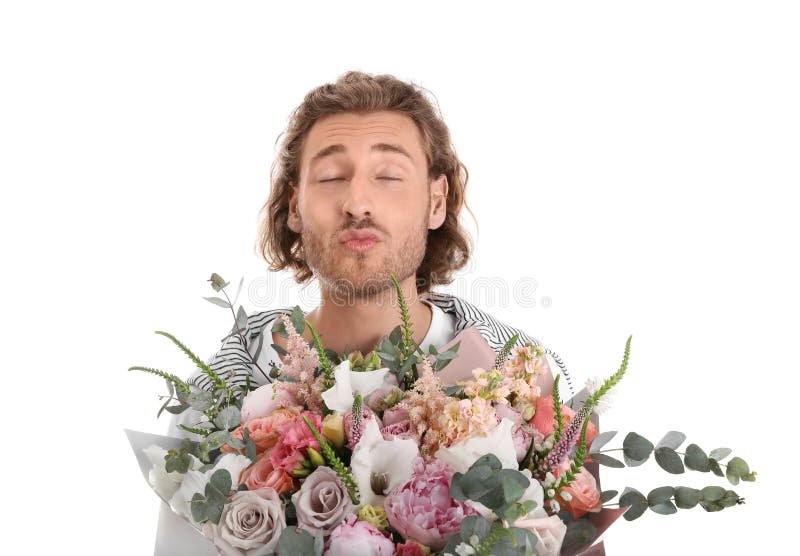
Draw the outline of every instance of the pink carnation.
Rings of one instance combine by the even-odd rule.
[[[306,449],[310,447],[320,451],[320,446],[310,429],[302,418],[304,414],[318,431],[322,431],[322,418],[318,415],[307,411],[290,421],[282,424],[277,427],[280,438],[270,453],[270,459],[275,469],[280,469],[290,473],[298,468],[307,455]]]
[[[442,550],[450,536],[457,532],[464,517],[478,514],[472,507],[450,498],[450,485],[453,474],[452,468],[444,462],[435,459],[426,465],[421,457],[414,462],[414,473],[410,479],[397,487],[387,496],[384,505],[390,525],[405,538],[414,540],[426,545],[435,550]]]
[[[325,554],[327,556],[347,556],[355,554],[369,556],[393,556],[395,547],[392,540],[372,525],[365,521],[357,521],[356,515],[351,515],[331,532],[329,539],[329,547]]]

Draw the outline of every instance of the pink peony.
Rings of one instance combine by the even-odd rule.
[[[430,556],[430,549],[414,541],[406,541],[405,543],[396,545],[394,556]]]
[[[298,468],[307,455],[306,449],[311,447],[318,451],[320,450],[319,444],[310,429],[302,418],[304,414],[318,431],[322,431],[322,420],[319,415],[306,411],[291,420],[276,427],[280,437],[270,454],[271,461],[275,469],[281,469],[289,473]]]
[[[247,485],[249,490],[257,490],[263,488],[272,488],[280,494],[294,490],[294,481],[292,475],[281,469],[275,469],[271,461],[269,452],[264,452],[259,454],[254,464],[243,471],[239,481]]]
[[[450,485],[453,474],[452,468],[443,462],[435,459],[426,465],[421,457],[414,461],[414,473],[409,480],[395,488],[387,497],[384,505],[390,525],[405,538],[417,541],[435,550],[439,550],[445,546],[449,537],[458,531],[463,517],[478,514],[472,507],[450,497]]]
[[[325,554],[327,556],[348,556],[354,554],[369,556],[393,556],[395,548],[391,539],[366,521],[357,521],[356,515],[351,515],[332,531],[329,538],[329,547]]]

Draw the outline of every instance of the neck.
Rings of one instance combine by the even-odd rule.
[[[317,331],[324,346],[341,354],[347,349],[351,352],[360,351],[365,354],[374,349],[382,337],[390,333],[394,328],[402,323],[396,290],[392,287],[371,297],[358,299],[353,302],[343,303],[335,293],[323,288],[321,294],[321,304],[305,317]],[[400,283],[412,325],[414,342],[421,343],[430,328],[432,317],[431,308],[418,299],[415,276],[412,275]]]

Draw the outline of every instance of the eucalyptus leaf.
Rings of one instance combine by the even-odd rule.
[[[741,457],[733,457],[727,465],[726,476],[730,483],[736,485],[743,476],[750,474],[750,470],[748,465]]]
[[[709,459],[703,450],[697,444],[690,444],[686,450],[686,454],[684,458],[684,462],[689,469],[704,472],[710,471],[710,463]]]
[[[190,393],[187,398],[187,402],[190,407],[196,411],[203,412],[214,406],[213,396],[211,392],[204,390],[198,390]]]
[[[690,509],[696,506],[701,498],[701,492],[697,489],[686,487],[677,487],[675,490],[675,502],[678,508],[685,509]]]
[[[673,449],[666,447],[662,447],[655,450],[655,458],[660,467],[666,471],[673,474],[680,474],[686,472],[682,461],[679,455]]]
[[[663,515],[669,515],[673,514],[677,512],[677,507],[670,501],[668,501],[663,503],[651,506],[650,505],[650,510],[656,513]]]
[[[708,502],[713,502],[717,501],[721,499],[725,496],[726,491],[722,487],[716,486],[709,486],[702,489],[701,492],[702,499]]]
[[[217,297],[204,297],[202,298],[210,302],[215,305],[225,308],[230,308],[231,306],[227,301],[221,298]]]
[[[219,448],[231,440],[231,434],[226,430],[221,431],[217,431],[210,434],[204,439],[204,442],[207,443],[209,449],[212,450]]]
[[[726,475],[723,473],[719,464],[716,459],[709,459],[709,465],[712,472],[716,475],[720,477],[722,477]]]
[[[586,545],[593,541],[597,534],[597,528],[587,518],[581,518],[573,521],[568,524],[566,533],[562,544],[562,548],[574,548]]]
[[[601,448],[607,444],[617,433],[617,431],[606,431],[597,435],[592,442],[589,450],[589,454],[593,455],[601,450]]]
[[[662,487],[659,487],[650,491],[647,498],[648,504],[651,506],[658,505],[668,501],[672,498],[675,492],[674,488],[670,486],[666,486]]]
[[[602,465],[613,468],[623,468],[626,466],[623,462],[605,454],[593,453],[591,455],[592,460]]]
[[[236,319],[236,326],[240,331],[244,331],[246,328],[248,317],[246,312],[243,306],[239,306],[237,310]]]
[[[195,522],[202,523],[208,519],[207,510],[207,503],[205,497],[199,493],[195,493],[190,502],[190,511]]]
[[[631,506],[630,507],[623,516],[627,521],[632,521],[638,518],[647,510],[648,506],[647,500],[644,495],[635,489],[628,487],[627,486],[619,500],[619,507]]]
[[[284,356],[288,355],[288,351],[279,345],[272,342],[271,346],[280,356]]]
[[[241,414],[239,408],[235,406],[228,406],[223,408],[213,421],[216,426],[220,429],[229,430],[239,426],[241,423]]]
[[[278,554],[281,556],[321,556],[323,551],[322,533],[321,530],[316,532],[316,538],[305,530],[299,529],[295,526],[287,526],[283,531],[279,539]]]
[[[623,452],[626,465],[633,467],[640,465],[646,461],[650,456],[654,448],[653,444],[650,441],[634,432],[629,432],[623,442]]]
[[[298,335],[302,335],[305,329],[305,316],[301,308],[297,304],[293,309],[291,314],[289,318]]]
[[[732,450],[728,448],[718,448],[711,451],[709,455],[710,458],[720,462],[729,456],[732,452]]]
[[[169,406],[165,407],[166,411],[172,414],[176,415],[182,413],[189,408],[189,404],[182,403],[181,404]]]
[[[686,435],[684,433],[677,431],[669,431],[658,443],[655,448],[666,447],[670,448],[673,450],[677,450],[680,446],[686,439]]]
[[[216,524],[218,524],[220,520],[222,511],[224,506],[224,500],[212,499],[214,500],[208,500],[207,505],[207,512],[208,520]]]
[[[614,490],[610,490],[606,491],[601,492],[601,503],[604,504],[608,502],[614,498],[618,493],[618,491]]]
[[[232,481],[230,473],[227,469],[217,469],[211,476],[205,488],[205,496],[208,501],[221,501],[224,503],[232,487]]]

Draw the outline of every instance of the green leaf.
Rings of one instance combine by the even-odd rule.
[[[618,491],[614,490],[610,490],[606,491],[601,492],[601,503],[605,504],[606,503],[614,498],[618,493]]]
[[[233,300],[233,304],[237,304],[236,303],[241,292],[244,280],[244,276],[242,276],[238,285],[236,293]],[[239,309],[242,309],[241,305]]]
[[[227,469],[217,469],[211,476],[205,488],[205,496],[208,501],[220,501],[224,504],[231,489],[232,485],[232,481],[230,473]]]
[[[617,433],[617,431],[606,431],[597,435],[592,442],[589,450],[589,454],[593,455],[601,450],[601,448],[609,442]]]
[[[239,426],[241,423],[241,414],[239,409],[235,406],[228,406],[223,408],[213,421],[216,426],[220,429],[229,430]]]
[[[231,306],[227,301],[221,298],[215,297],[204,297],[202,298],[210,302],[215,305],[225,308],[230,308]]]
[[[731,454],[732,450],[728,448],[718,448],[711,451],[709,455],[710,458],[720,462]]]
[[[722,487],[716,486],[709,486],[702,489],[701,492],[702,499],[708,502],[714,502],[722,499],[725,495],[726,491]]]
[[[626,464],[612,457],[605,454],[591,453],[592,460],[602,465],[614,468],[624,468]]]
[[[190,511],[195,522],[202,523],[208,519],[208,509],[205,497],[199,493],[195,493],[190,502]]]
[[[672,498],[675,493],[675,489],[670,486],[665,486],[663,487],[659,487],[650,491],[647,498],[648,503],[651,507],[657,505],[662,504],[668,501]]]
[[[691,444],[687,447],[684,461],[687,467],[692,470],[704,472],[710,471],[710,462],[704,451],[696,444]]]
[[[738,484],[741,477],[750,473],[749,465],[740,457],[734,457],[728,463],[726,471],[726,476],[729,482],[734,485]]]
[[[628,487],[627,486],[619,500],[619,507],[631,506],[630,507],[623,516],[627,521],[632,521],[638,518],[647,510],[648,506],[647,499],[638,490]]]
[[[203,441],[208,444],[208,449],[213,450],[219,448],[231,440],[231,434],[226,430],[221,431],[217,431],[210,434]]]
[[[295,526],[288,526],[283,531],[279,540],[278,553],[281,556],[321,556],[323,551],[323,540],[322,531],[317,531],[314,537],[308,532]]]
[[[721,477],[725,476],[721,469],[720,465],[716,462],[718,461],[714,459],[709,459],[709,465],[712,472],[716,475],[720,477]]]
[[[187,402],[191,408],[199,412],[203,412],[214,406],[213,396],[211,392],[204,390],[198,390],[190,393],[187,398]]]
[[[697,489],[686,487],[677,487],[675,490],[675,501],[678,508],[685,509],[690,509],[696,506],[701,498],[701,492]]]
[[[646,461],[650,456],[654,448],[653,444],[650,441],[634,432],[630,432],[626,437],[623,443],[623,451],[625,462],[628,466],[633,467],[640,465]]]
[[[207,505],[207,510],[208,520],[216,524],[218,524],[220,520],[222,511],[224,507],[224,501],[215,499],[213,500],[208,500]]]
[[[686,435],[684,433],[677,431],[669,431],[658,443],[655,448],[666,447],[670,448],[673,450],[677,450],[680,446],[686,439]]]
[[[189,404],[177,404],[179,405],[174,405],[165,407],[166,411],[172,414],[177,414],[175,415],[182,413],[189,408]]]
[[[673,474],[680,474],[686,472],[682,461],[679,455],[675,451],[667,447],[662,447],[655,450],[655,458],[657,463],[666,471]]]
[[[677,512],[677,507],[670,501],[668,501],[663,503],[652,506],[650,506],[650,510],[656,513],[663,515],[668,515],[673,514]]]
[[[224,280],[220,275],[216,273],[212,273],[211,277],[208,280],[211,284],[214,291],[219,291],[230,284]]]
[[[572,521],[567,525],[567,530],[562,544],[562,548],[575,548],[589,544],[597,536],[597,528],[587,518],[583,518]]]
[[[299,306],[295,306],[290,316],[290,320],[295,329],[298,335],[302,335],[305,329],[305,316],[302,310]]]
[[[246,312],[243,306],[239,306],[237,310],[236,319],[236,328],[243,332],[246,328],[248,317]]]

